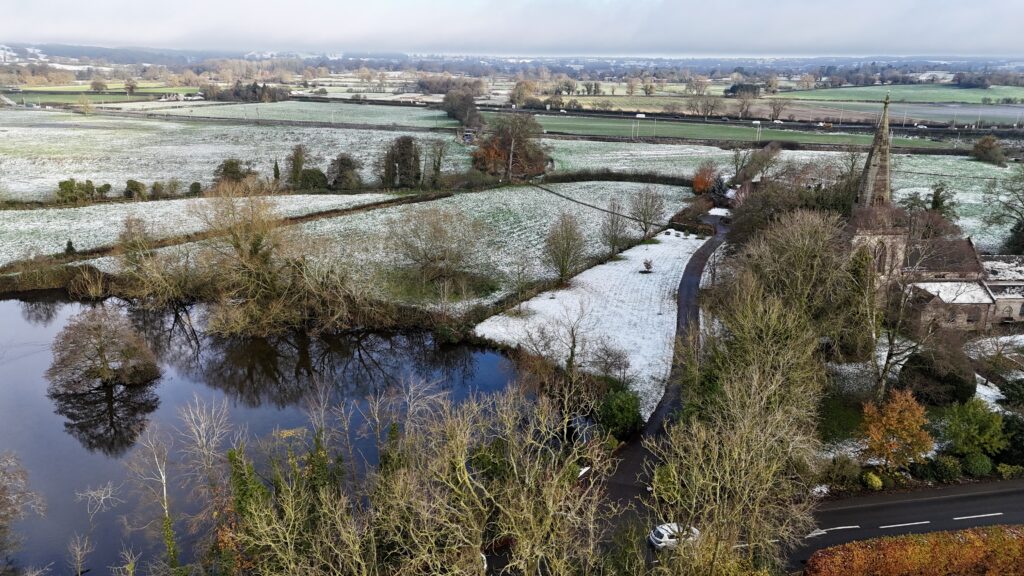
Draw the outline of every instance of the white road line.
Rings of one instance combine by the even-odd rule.
[[[821,531],[827,532],[840,530],[859,529],[860,529],[860,525],[855,525],[851,526],[843,526],[825,529]]]
[[[1003,515],[1002,511],[997,513],[993,513],[977,515],[960,517],[954,517],[953,520],[966,520],[980,518],[992,517],[999,516]]]
[[[902,524],[892,525],[887,525],[879,526],[879,529],[896,528],[912,526],[930,524],[930,521],[922,521],[920,522],[906,523]]]

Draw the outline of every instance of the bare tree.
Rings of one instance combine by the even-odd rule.
[[[773,121],[778,120],[786,109],[790,106],[791,100],[780,98],[769,98],[770,119]]]
[[[656,226],[663,222],[665,207],[664,198],[650,186],[646,186],[630,199],[629,216],[636,221],[642,233],[644,238],[648,238],[653,232]]]
[[[686,90],[687,93],[694,96],[703,96],[707,94],[708,89],[710,86],[710,80],[705,76],[695,76],[687,83]]]
[[[129,472],[144,500],[144,505],[155,507],[158,511],[158,517],[143,523],[141,529],[156,529],[163,541],[165,549],[165,563],[172,568],[176,568],[179,562],[177,539],[175,532],[170,496],[171,482],[168,456],[174,438],[153,426],[149,427],[139,440],[136,450],[126,464]]]
[[[751,108],[756,100],[756,98],[752,92],[748,91],[740,91],[737,97],[737,109],[739,118],[743,119],[749,116]]]
[[[95,551],[95,546],[88,536],[76,533],[67,545],[68,557],[67,563],[74,576],[81,576],[90,571],[87,567],[88,557]]]
[[[609,257],[613,256],[623,249],[626,245],[628,238],[627,228],[628,224],[627,219],[624,214],[625,208],[618,197],[614,197],[610,201],[607,207],[607,212],[601,226],[600,234],[602,240],[609,250]]]
[[[95,516],[100,513],[113,509],[125,502],[118,497],[119,487],[115,487],[111,481],[106,482],[108,483],[95,488],[87,487],[85,490],[80,492],[76,491],[76,501],[84,501],[89,515],[90,525],[94,520]]]
[[[460,212],[430,208],[420,213],[415,226],[397,230],[393,236],[394,249],[408,264],[412,266],[423,281],[429,283],[450,281],[473,271],[480,263],[475,246],[482,241],[483,225]]]
[[[559,283],[564,284],[583,266],[586,260],[586,240],[581,226],[577,218],[570,213],[563,212],[551,227],[545,239],[544,256],[546,264],[556,273]]]
[[[722,101],[721,97],[706,94],[704,95],[691,97],[688,101],[687,105],[689,110],[692,114],[701,116],[706,120],[717,112],[720,108]]]

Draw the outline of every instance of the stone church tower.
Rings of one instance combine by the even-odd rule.
[[[891,146],[889,128],[889,96],[884,101],[882,115],[864,167],[850,225],[851,243],[854,248],[865,247],[871,254],[875,270],[883,279],[893,278],[906,263],[907,240],[908,230],[900,224],[892,205],[891,190]]]
[[[862,175],[857,200],[857,208],[867,208],[879,206],[887,206],[891,204],[891,192],[890,173],[891,167],[890,150],[891,146],[889,134],[889,96],[887,95],[884,102],[882,115]]]

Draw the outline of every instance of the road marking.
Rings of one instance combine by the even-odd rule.
[[[977,515],[960,517],[954,517],[953,520],[965,520],[981,518],[1000,516],[1004,513],[999,512],[997,513],[993,513]]]
[[[887,525],[879,526],[880,529],[895,528],[905,527],[912,526],[930,524],[930,521],[920,521],[922,522],[904,523],[905,524]]]
[[[841,530],[856,529],[860,529],[860,525],[855,525],[851,526],[843,526],[825,529],[822,530],[826,532]]]

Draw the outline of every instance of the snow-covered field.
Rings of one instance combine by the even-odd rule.
[[[284,101],[285,102],[250,104],[234,104],[193,110],[188,108],[163,110],[159,113],[175,116],[199,116],[230,119],[252,119],[308,121],[397,126],[432,127],[458,127],[458,122],[447,117],[446,113],[439,110],[404,106],[358,105],[339,103]]]
[[[687,262],[704,240],[673,235],[658,235],[660,243],[639,245],[622,253],[623,259],[599,265],[576,276],[567,289],[543,293],[523,304],[523,312],[515,315],[502,314],[489,318],[473,330],[479,336],[502,344],[534,348],[531,343],[547,340],[545,331],[558,342],[569,325],[577,322],[590,350],[602,343],[627,353],[631,387],[641,398],[641,413],[645,420],[652,414],[663,394],[672,364],[677,323],[677,290]],[[548,346],[541,344],[538,351],[563,364],[568,356],[568,347],[558,344]],[[653,273],[642,274],[644,259],[653,261]],[[580,356],[586,362],[586,349]]]
[[[570,171],[592,169],[608,169],[619,172],[640,171],[676,176],[691,176],[697,166],[706,159],[712,159],[723,169],[731,165],[733,153],[716,147],[693,145],[667,145],[639,143],[549,139],[544,139],[544,143],[549,149],[555,161],[555,168],[559,171]]]
[[[597,257],[605,251],[599,236],[599,228],[605,216],[603,212],[555,196],[533,187],[518,186],[457,195],[432,202],[397,206],[358,214],[308,222],[294,228],[296,233],[307,235],[327,248],[320,251],[322,256],[343,258],[368,267],[391,261],[396,257],[388,248],[388,237],[417,222],[424,212],[434,208],[458,212],[480,223],[483,230],[478,253],[487,255],[487,261],[481,264],[501,277],[510,275],[519,262],[523,262],[529,276],[536,279],[554,278],[554,274],[544,269],[542,258],[544,239],[550,227],[564,211],[577,216],[586,234],[588,256]],[[571,198],[601,207],[606,206],[613,197],[619,197],[626,206],[630,196],[643,188],[642,184],[601,182],[554,184],[552,189]],[[692,197],[689,188],[666,186],[652,186],[665,199],[666,217],[685,206]],[[635,239],[640,237],[639,227],[632,227],[629,232]],[[491,296],[491,300],[508,293],[504,290]],[[359,246],[359,250],[351,250],[351,246]]]
[[[35,255],[49,255],[63,252],[69,238],[77,250],[86,250],[110,245],[115,242],[126,217],[137,217],[145,221],[154,237],[158,238],[200,232],[204,225],[194,209],[206,200],[199,198],[96,205],[72,208],[25,210],[9,210],[0,212],[0,265]],[[360,206],[394,198],[394,195],[373,193],[357,195],[286,195],[271,197],[278,215],[286,217]]]
[[[378,130],[349,130],[278,126],[233,125],[81,115],[61,112],[31,111],[0,108],[0,187],[10,199],[41,200],[52,198],[59,181],[69,178],[112,184],[115,190],[121,190],[128,178],[147,182],[177,178],[186,184],[195,181],[210,185],[216,167],[226,158],[234,157],[249,162],[261,175],[270,176],[275,159],[281,162],[295,144],[305,144],[310,150],[311,164],[326,169],[330,159],[342,152],[350,153],[364,163],[363,178],[372,181],[372,165],[389,143],[399,136],[409,135],[424,143],[446,135]],[[469,147],[454,142],[444,169],[448,171],[464,171],[469,165]]]

